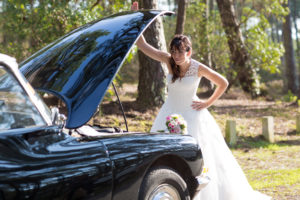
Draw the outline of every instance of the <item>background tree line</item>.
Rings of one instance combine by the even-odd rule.
[[[140,7],[146,9],[161,9],[159,3],[164,2],[170,10],[175,11],[176,15],[158,20],[144,33],[146,40],[155,47],[166,50],[168,43],[175,33],[183,33],[191,37],[193,44],[193,57],[226,76],[230,83],[230,87],[237,86],[241,88],[252,96],[267,95],[267,85],[276,80],[283,82],[283,87],[278,88],[292,101],[300,97],[299,82],[299,58],[300,46],[298,29],[300,10],[300,0],[167,0],[163,1],[153,0],[139,0]],[[14,0],[1,0],[0,5],[0,46],[1,52],[14,56],[20,61],[64,34],[81,25],[98,18],[122,11],[129,10],[132,2],[123,0],[96,0],[92,1],[78,0],[30,0],[26,1]],[[160,63],[153,61],[138,51],[138,57],[143,65],[139,65],[138,92],[137,101],[145,106],[158,106],[164,101],[165,91],[165,85],[164,78],[166,74]],[[208,93],[213,88],[208,81],[202,80],[202,85],[206,86]]]

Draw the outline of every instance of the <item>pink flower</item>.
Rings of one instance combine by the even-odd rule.
[[[171,120],[171,116],[167,116],[166,119],[167,121]]]
[[[177,133],[181,133],[181,128],[178,126],[177,125],[174,129],[175,132]]]

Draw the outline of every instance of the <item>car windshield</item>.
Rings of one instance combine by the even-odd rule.
[[[20,85],[18,81],[14,77],[11,73],[10,73],[2,66],[0,66],[0,131],[9,129],[22,128],[37,126],[41,126],[46,125],[45,122],[36,108],[30,100],[27,94]]]

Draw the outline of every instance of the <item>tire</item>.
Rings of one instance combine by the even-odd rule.
[[[190,198],[187,186],[185,182],[177,172],[170,168],[162,166],[156,167],[150,170],[145,177],[142,183],[139,195],[139,200],[190,200]]]

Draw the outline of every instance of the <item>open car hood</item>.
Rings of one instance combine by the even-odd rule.
[[[108,88],[135,42],[141,34],[158,16],[173,13],[166,11],[160,11],[146,10],[135,12],[125,12],[113,15],[87,24],[78,28],[45,47],[20,64],[20,70],[32,85],[36,89],[49,92],[61,98],[66,104],[68,111],[68,115],[66,123],[66,128],[76,128],[82,126],[92,117]]]

